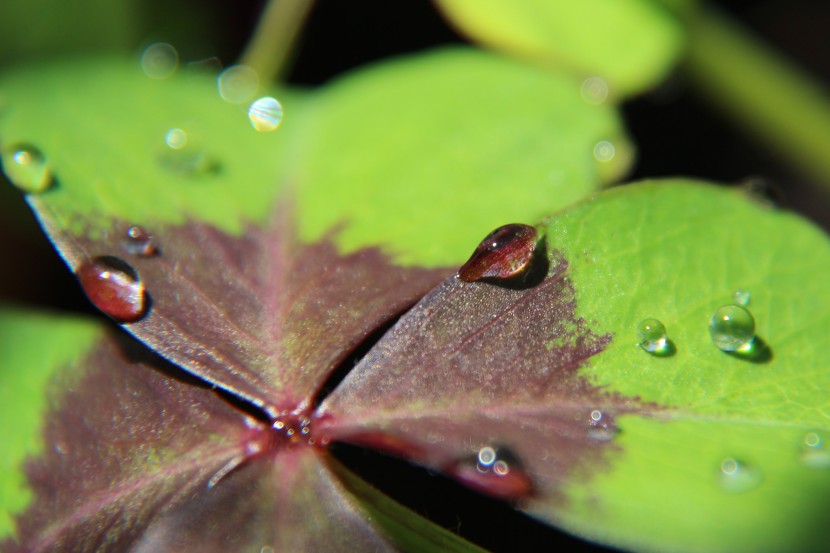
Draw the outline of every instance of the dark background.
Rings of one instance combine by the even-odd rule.
[[[622,106],[629,132],[640,153],[629,180],[658,176],[685,175],[729,183],[739,182],[749,177],[762,177],[781,192],[783,206],[798,211],[830,230],[830,202],[808,178],[793,170],[711,107],[697,99],[679,70],[657,89]],[[321,84],[350,69],[380,59],[442,45],[468,42],[450,27],[427,0],[364,0],[357,2],[318,0],[301,38],[287,79],[290,83],[311,86]],[[535,550],[602,551],[606,550],[540,525],[497,502],[482,497],[436,475],[372,453],[343,446],[336,453],[354,469],[408,505],[487,548],[498,551],[531,551]],[[75,282],[43,236],[20,195],[10,186],[0,186],[0,250],[5,254],[0,273],[0,301],[80,312],[93,312]],[[771,0],[767,1],[723,0],[716,3],[812,75],[827,83],[830,79],[830,2],[821,1]],[[191,59],[216,56],[225,64],[233,63],[244,46],[264,2],[245,2],[186,0],[178,8],[202,11],[201,16],[213,30],[211,39],[193,43],[181,53]],[[161,13],[153,23],[160,38],[177,33]]]

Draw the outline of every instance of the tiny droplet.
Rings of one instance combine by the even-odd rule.
[[[178,68],[179,58],[178,53],[174,47],[170,44],[162,42],[158,42],[150,45],[145,48],[141,56],[140,62],[143,72],[149,77],[153,79],[164,79],[173,75]]]
[[[2,157],[3,169],[10,182],[17,188],[26,193],[39,193],[49,189],[53,182],[52,174],[47,159],[38,148],[28,145],[18,145],[3,151]]]
[[[217,78],[217,86],[220,97],[227,102],[236,104],[250,101],[256,93],[259,86],[259,80],[258,75],[255,70],[246,65],[233,65],[223,70]]]
[[[611,418],[607,416],[602,410],[597,409],[593,409],[589,415],[587,434],[590,439],[601,442],[611,440],[619,433],[619,429]]]
[[[283,116],[283,109],[279,101],[271,97],[263,97],[255,101],[250,105],[248,113],[249,119],[253,127],[260,132],[270,132],[275,130],[280,126]]]
[[[603,140],[596,144],[593,150],[594,158],[598,161],[604,163],[612,161],[616,154],[616,147],[611,141]]]
[[[537,231],[534,227],[522,224],[509,224],[497,228],[485,237],[476,248],[469,260],[459,270],[458,275],[461,280],[467,282],[474,282],[486,278],[506,279],[514,277],[524,272],[530,266],[536,246]]]
[[[732,457],[729,457],[722,460],[720,464],[719,485],[725,491],[731,493],[742,493],[750,491],[758,487],[763,480],[763,476],[757,468],[748,465]]]
[[[749,305],[751,298],[751,291],[743,289],[737,289],[733,294],[733,298],[736,303],[741,306],[745,307]]]
[[[136,322],[146,314],[147,306],[147,300],[145,288],[134,269],[122,260],[114,257],[107,256],[96,258],[80,265],[76,273],[82,288],[93,304],[99,309],[117,321],[122,322]]]
[[[731,352],[750,347],[755,335],[755,320],[749,311],[740,305],[726,305],[717,310],[710,321],[709,330],[714,345],[723,351]]]
[[[583,80],[580,91],[584,101],[590,104],[600,104],[606,101],[609,93],[609,88],[607,82],[600,77],[593,76]]]
[[[669,345],[666,328],[662,322],[654,318],[647,318],[640,322],[637,329],[638,345],[644,350],[650,353],[656,354],[660,354],[666,351]]]
[[[450,472],[462,483],[475,490],[506,500],[515,500],[529,497],[533,491],[532,481],[515,454],[505,447],[496,447],[487,445],[481,448],[472,461],[466,459],[452,468]]]
[[[129,227],[126,232],[126,236],[122,243],[123,249],[130,255],[141,257],[150,257],[156,255],[158,251],[153,241],[152,237],[143,227],[133,225]]]
[[[185,131],[179,128],[170,128],[165,135],[165,143],[171,148],[175,150],[179,150],[185,147],[188,139]]]
[[[809,432],[803,436],[801,451],[801,459],[803,464],[808,467],[814,469],[825,469],[830,468],[830,450],[820,434],[813,432]]]

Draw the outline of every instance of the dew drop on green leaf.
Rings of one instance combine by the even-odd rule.
[[[720,464],[719,477],[719,486],[725,491],[731,493],[742,493],[750,491],[758,487],[763,480],[763,476],[760,470],[743,462],[731,457],[727,457],[722,460]]]
[[[665,325],[659,320],[655,318],[647,318],[640,322],[637,328],[638,345],[644,350],[650,353],[660,354],[666,351],[668,347],[668,338]]]
[[[809,432],[803,436],[801,450],[801,459],[804,465],[810,468],[819,469],[825,469],[830,468],[830,450],[821,435],[815,432]]]
[[[2,156],[3,169],[7,177],[12,184],[25,193],[39,193],[48,189],[53,183],[53,178],[48,161],[42,152],[36,147],[29,145],[17,145],[3,151]]]
[[[140,60],[141,67],[145,75],[153,79],[164,79],[170,77],[176,72],[179,62],[179,58],[177,50],[170,44],[162,42],[157,42],[146,47],[142,53]]]
[[[741,350],[750,346],[755,336],[755,320],[749,311],[740,305],[726,305],[717,310],[710,321],[709,330],[714,345],[724,351],[731,352]]]
[[[736,303],[741,306],[745,307],[749,305],[751,298],[751,291],[744,289],[737,289],[733,294],[733,298]]]
[[[217,85],[219,94],[222,99],[229,103],[237,104],[250,101],[256,93],[259,86],[259,78],[255,70],[246,65],[233,65],[223,70],[217,78]]]
[[[594,158],[598,161],[604,163],[612,161],[616,155],[616,147],[611,141],[603,140],[597,143],[594,148],[593,151]]]
[[[170,128],[165,135],[165,143],[171,148],[177,150],[183,149],[187,144],[187,135],[185,131],[179,128]]]
[[[248,114],[250,122],[255,129],[260,132],[271,132],[275,130],[280,126],[283,116],[283,108],[279,101],[272,97],[262,97],[252,103],[249,108]]]
[[[92,303],[103,312],[119,322],[134,322],[140,320],[147,312],[147,296],[143,283],[136,272],[129,264],[118,258],[110,256],[104,256],[82,263],[76,273],[82,288]]]
[[[218,170],[219,164],[204,151],[196,145],[192,144],[189,136],[186,131],[180,128],[171,128],[164,134],[164,145],[159,155],[159,162],[164,169],[177,174],[188,176],[194,176],[213,173]]]
[[[158,250],[151,235],[142,227],[133,225],[127,229],[125,238],[122,242],[122,246],[125,252],[131,255],[139,257],[151,257],[157,254]]]

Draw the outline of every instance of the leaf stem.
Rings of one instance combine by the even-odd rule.
[[[711,8],[702,7],[685,13],[690,42],[685,65],[693,82],[715,105],[805,173],[814,178],[825,194],[830,194],[830,97],[826,89],[737,24]]]
[[[256,28],[240,58],[240,63],[251,67],[257,72],[262,82],[270,82],[279,78],[284,72],[295,42],[305,21],[313,6],[315,0],[269,0],[262,13]]]

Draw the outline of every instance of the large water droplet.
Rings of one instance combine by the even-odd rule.
[[[133,268],[122,260],[111,256],[105,256],[83,263],[78,269],[76,274],[85,293],[96,307],[117,321],[122,322],[134,322],[142,318],[146,313],[148,306],[146,292],[142,282]]]
[[[122,242],[123,249],[130,255],[141,257],[150,257],[156,255],[158,251],[151,235],[143,228],[139,226],[131,226],[127,229],[125,238]]]
[[[830,450],[821,435],[815,432],[810,432],[805,434],[802,440],[801,453],[801,459],[804,465],[810,468],[819,469],[825,469],[830,468]]]
[[[751,298],[751,291],[743,289],[737,289],[733,294],[733,298],[736,303],[741,306],[745,307],[749,305]]]
[[[243,103],[251,100],[258,90],[259,84],[259,79],[255,70],[248,66],[244,65],[234,65],[227,68],[220,73],[217,79],[217,85],[220,97],[227,102],[232,103]]]
[[[466,282],[472,282],[487,278],[505,279],[514,277],[526,271],[531,263],[536,246],[537,231],[534,227],[522,224],[509,224],[498,228],[486,236],[477,247],[470,258],[459,270],[458,274],[460,279]]]
[[[606,101],[609,93],[609,87],[606,81],[600,77],[594,76],[584,80],[581,86],[580,92],[584,101],[590,104],[600,104]]]
[[[39,193],[48,189],[53,183],[53,177],[47,159],[39,149],[30,145],[17,145],[3,151],[2,156],[3,170],[11,183],[25,193]]]
[[[659,355],[667,353],[670,348],[666,328],[662,322],[654,318],[647,318],[639,323],[637,330],[637,335],[639,342],[639,346],[647,352]]]
[[[761,483],[763,479],[762,473],[756,468],[746,464],[732,457],[729,457],[722,460],[720,464],[719,484],[722,489],[730,493],[742,493],[750,491],[758,487]]]
[[[145,48],[141,56],[140,62],[143,72],[149,77],[155,79],[164,79],[173,75],[178,67],[179,58],[178,53],[172,45],[163,42],[159,42],[150,45]]]
[[[264,97],[255,101],[250,105],[248,113],[250,122],[255,129],[260,132],[270,132],[275,130],[280,126],[283,116],[283,109],[279,101],[271,97]]]
[[[515,454],[507,448],[487,445],[481,448],[473,459],[464,460],[451,470],[454,476],[462,483],[478,491],[506,500],[516,500],[529,497],[533,492],[533,487],[529,476]]]
[[[616,155],[616,147],[611,141],[603,140],[596,144],[593,150],[594,158],[598,161],[604,163],[612,161]]]
[[[716,347],[724,351],[733,352],[750,347],[755,335],[755,320],[749,311],[740,305],[726,305],[717,310],[710,321],[709,330],[712,340]]]

